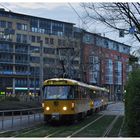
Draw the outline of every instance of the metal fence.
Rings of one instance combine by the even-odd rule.
[[[35,124],[36,123],[42,122],[43,120],[43,115],[42,110],[43,112],[42,108],[29,108],[31,109],[27,109],[13,110],[6,110],[0,111],[0,130],[4,130],[15,129],[24,127]]]

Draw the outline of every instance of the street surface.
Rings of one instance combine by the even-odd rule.
[[[122,102],[115,102],[117,103],[113,103],[109,104],[106,110],[100,112],[100,114],[111,115],[120,115],[124,116],[124,103]]]

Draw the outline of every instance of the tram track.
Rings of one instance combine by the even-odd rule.
[[[22,135],[25,135],[34,131],[36,131],[42,128],[43,126],[38,127],[40,128],[36,127],[22,133]],[[13,135],[11,138],[17,137],[21,134],[19,133],[20,134]],[[27,128],[24,128],[25,131]]]
[[[111,132],[114,126],[114,123],[116,126],[116,123],[119,117],[119,115],[117,116],[99,115],[94,115],[96,116],[88,116],[83,120],[79,122],[75,122],[74,124],[69,125],[61,124],[57,126],[53,126],[48,124],[46,125],[44,124],[40,125],[30,128],[26,128],[10,134],[9,133],[8,137],[16,138],[14,137],[42,137],[46,138],[53,137],[65,137],[69,138],[74,137],[110,137],[111,135],[110,131]],[[121,125],[117,128],[117,134],[121,133],[120,132],[121,127],[120,126],[122,126],[122,122],[123,118],[121,118],[120,124]],[[96,134],[96,133],[99,128],[100,130],[100,134]],[[103,127],[102,129],[98,127]],[[105,125],[104,122],[107,122]]]
[[[107,137],[111,131],[114,125],[118,119],[119,117],[119,115],[117,115],[107,128],[104,132],[102,136],[103,137]]]
[[[59,130],[57,131],[45,136],[45,138],[51,137],[52,136],[62,131],[63,130]]]
[[[69,138],[75,135],[83,130],[97,121],[103,117],[105,115],[103,115],[99,117],[93,121],[89,123],[85,126],[81,128],[70,135],[66,137]]]
[[[78,129],[81,129],[86,126],[87,126],[87,122],[89,124],[94,122],[92,121],[96,121],[95,120],[102,117],[103,115],[102,116],[96,115],[94,116],[89,116],[91,117],[87,116],[88,117],[83,120],[85,121],[80,121],[79,123],[79,121],[74,123],[74,124],[64,126],[61,128],[56,129],[56,131],[51,133],[50,134],[45,136],[46,137],[68,137],[72,135],[74,133],[78,131],[80,130]]]

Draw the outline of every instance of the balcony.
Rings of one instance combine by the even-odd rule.
[[[24,54],[28,55],[28,50],[18,49],[17,50],[16,48],[15,53],[20,54]]]
[[[28,60],[23,61],[22,59],[22,61],[18,60],[17,61],[16,59],[15,64],[22,65],[29,65],[29,64]]]
[[[1,49],[0,47],[0,52],[5,53],[13,53],[13,49]]]
[[[3,64],[13,64],[13,61],[10,59],[11,60],[7,59],[0,59],[0,63]]]

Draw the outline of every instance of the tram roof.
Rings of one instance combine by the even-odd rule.
[[[108,92],[109,91],[105,88],[91,85],[81,82],[71,79],[65,78],[51,78],[53,79],[49,79],[44,81],[44,85],[48,85],[46,84],[51,85],[52,85],[56,82],[60,82],[58,81],[63,82],[65,82],[67,86],[68,85],[77,85],[89,88],[90,89],[104,91]],[[51,83],[52,80],[53,83]]]

